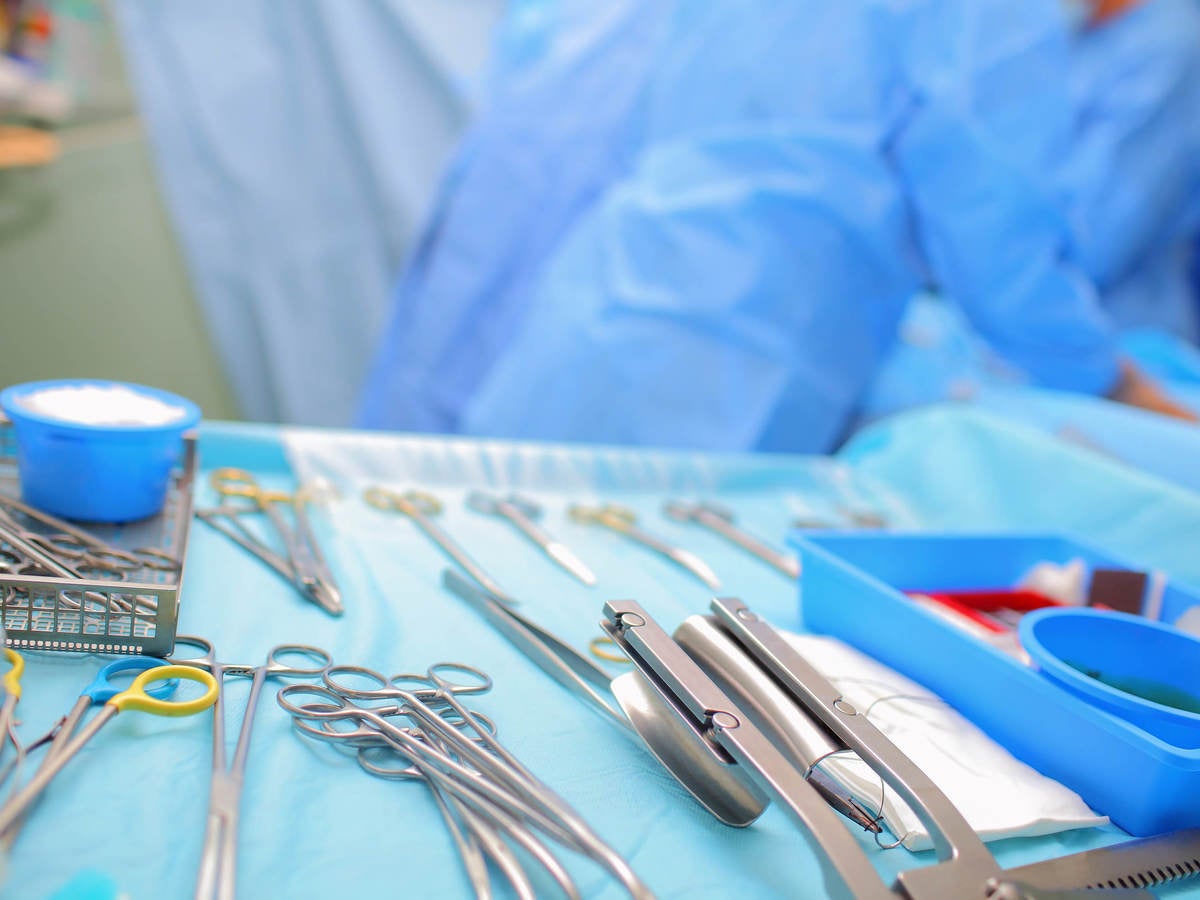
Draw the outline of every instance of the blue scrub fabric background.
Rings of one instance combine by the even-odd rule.
[[[1116,380],[1116,326],[1152,326],[1193,339],[1197,322],[1184,256],[1200,220],[1200,13],[1193,0],[1148,0],[1103,28],[1083,31],[1059,3],[958,2],[779,4],[565,3],[524,0],[502,24],[488,106],[456,154],[437,213],[400,288],[389,331],[365,394],[361,423],[374,427],[729,449],[820,449],[842,437],[886,352],[909,296],[930,280],[954,300],[993,347],[1047,386],[1100,394]],[[477,228],[489,210],[500,210],[495,230]],[[613,394],[621,395],[622,415],[606,412]]]
[[[350,422],[365,371],[386,318],[394,280],[435,192],[445,158],[470,116],[491,30],[503,0],[389,0],[349,4],[336,0],[284,4],[266,0],[217,0],[200,4],[118,0],[115,5],[129,68],[148,129],[164,194],[202,309],[244,418],[341,426]]]

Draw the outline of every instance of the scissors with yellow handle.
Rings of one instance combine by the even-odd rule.
[[[72,709],[48,734],[25,749],[30,752],[42,743],[49,743],[40,768],[45,768],[67,745],[86,712],[92,706],[104,704],[123,689],[114,679],[123,675],[130,675],[166,665],[164,660],[142,656],[133,656],[115,660],[105,665],[91,682],[84,688]],[[152,683],[145,691],[155,699],[164,699],[171,696],[178,684],[177,680],[170,679]],[[7,851],[15,841],[25,818],[31,810],[27,809],[26,816],[22,816],[9,828],[0,832],[0,851]]]
[[[125,710],[141,711],[163,716],[181,716],[194,715],[213,706],[218,694],[217,681],[209,672],[187,666],[167,665],[148,669],[137,676],[128,688],[116,693],[104,704],[99,713],[49,759],[33,778],[0,808],[0,835],[9,830],[29,809],[55,777],[101,729],[106,723]],[[202,684],[205,688],[204,694],[191,700],[157,699],[148,692],[152,684],[169,679],[189,680]]]
[[[213,509],[196,511],[200,518],[253,554],[288,580],[308,599],[331,615],[341,615],[344,609],[340,592],[318,543],[307,512],[307,504],[316,494],[310,490],[300,490],[293,494],[261,487],[250,472],[228,467],[215,470],[210,477],[210,483],[225,504]],[[285,553],[280,554],[260,541],[240,520],[241,515],[260,512],[267,516],[283,544]],[[280,508],[280,504],[290,507],[295,526],[290,526]],[[252,500],[252,505],[235,503],[238,498]]]

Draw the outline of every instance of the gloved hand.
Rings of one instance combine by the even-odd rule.
[[[1176,403],[1167,396],[1157,384],[1128,359],[1121,362],[1121,375],[1116,385],[1109,393],[1109,398],[1118,402],[1190,422],[1200,421],[1192,411]]]

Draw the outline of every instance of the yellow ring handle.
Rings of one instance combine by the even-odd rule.
[[[137,676],[128,688],[110,699],[107,704],[116,707],[119,711],[132,710],[146,712],[163,716],[179,717],[196,714],[213,706],[219,694],[219,683],[209,671],[181,665],[167,665],[146,670]],[[206,692],[198,698],[184,701],[159,700],[145,692],[148,684],[173,678],[195,681],[206,686]]]
[[[616,643],[612,638],[605,636],[601,636],[592,639],[588,644],[589,650],[592,654],[598,658],[606,661],[624,664],[630,664],[631,660],[624,654],[618,654],[610,652],[604,648],[611,646],[616,647]]]
[[[11,648],[4,648],[4,656],[11,667],[0,680],[6,693],[20,700],[22,690],[20,682],[25,666],[25,662],[22,656]]]

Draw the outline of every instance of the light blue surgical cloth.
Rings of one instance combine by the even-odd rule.
[[[1193,126],[1167,127],[1189,112],[1198,121],[1196,51],[1185,38],[1200,34],[1194,0],[1152,0],[1132,18],[1083,34],[1058,3],[949,2],[741,3],[542,4],[529,0],[516,6],[498,43],[502,59],[486,111],[464,144],[444,188],[441,206],[398,292],[393,317],[364,395],[361,422],[378,427],[728,449],[809,450],[831,446],[848,429],[913,293],[929,282],[954,300],[996,352],[1044,386],[1099,394],[1114,384],[1117,353],[1108,295],[1162,281],[1165,238],[1179,248],[1194,208],[1199,143]],[[1135,167],[1129,191],[1105,191],[1117,164]],[[1187,325],[1181,293],[1165,304],[1182,331]],[[1125,248],[1118,224],[1136,214],[1140,224]],[[1100,271],[1119,249],[1129,263]],[[1088,49],[1103,36],[1110,53]]]
[[[440,170],[470,112],[476,80],[501,0],[386,0],[382,2],[222,0],[197,4],[117,0],[124,49],[149,134],[164,194],[205,318],[243,415],[249,419],[317,424],[347,424],[386,313],[394,276],[433,195]]]

